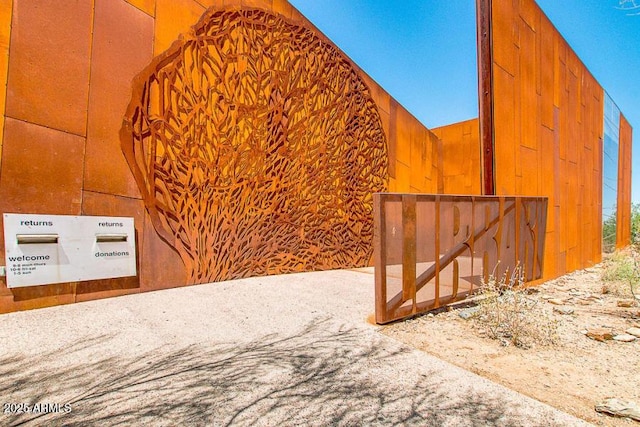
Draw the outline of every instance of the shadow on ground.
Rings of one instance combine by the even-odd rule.
[[[2,357],[0,361],[0,392],[3,402],[26,403],[50,402],[71,405],[71,413],[0,415],[0,425],[62,425],[75,426],[98,425],[302,425],[460,425],[481,426],[510,424],[502,400],[471,392],[457,394],[465,397],[452,397],[444,392],[442,375],[425,372],[407,364],[408,349],[382,342],[372,334],[370,345],[363,347],[362,331],[342,327],[327,320],[319,320],[291,337],[267,336],[260,340],[240,345],[227,345],[203,342],[179,349],[160,348],[135,358],[114,355],[87,359],[86,350],[108,349],[110,336],[102,336],[53,353],[42,354],[36,358]]]

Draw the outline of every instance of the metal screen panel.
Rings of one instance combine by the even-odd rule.
[[[526,281],[542,278],[547,198],[536,197],[462,196],[413,194],[374,194],[374,208],[375,236],[374,243],[376,298],[376,323],[385,323],[430,310],[463,299],[477,288],[492,274],[498,278],[519,266]]]

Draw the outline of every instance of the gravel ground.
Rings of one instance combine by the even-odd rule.
[[[469,309],[454,310],[433,316],[426,315],[408,321],[396,323],[384,328],[383,333],[407,344],[483,376],[491,380],[595,424],[608,427],[639,426],[640,424],[627,418],[616,418],[596,412],[595,406],[611,397],[640,404],[640,361],[638,357],[640,350],[640,339],[624,342],[611,339],[601,342],[587,337],[587,331],[601,329],[611,332],[611,337],[621,335],[631,328],[640,328],[640,308],[635,304],[629,307],[618,307],[619,301],[629,301],[630,294],[624,297],[609,293],[603,294],[602,265],[575,272],[543,284],[527,297],[536,303],[535,308],[546,314],[557,326],[557,339],[555,344],[538,343],[525,350],[488,337],[476,318],[465,320],[459,315]],[[530,312],[527,317],[534,318],[535,312]]]
[[[180,288],[10,314],[0,315],[0,394],[3,405],[0,425],[265,425],[328,425],[513,426],[588,425],[581,420],[387,337],[366,320],[373,310],[373,276],[368,269],[353,271],[336,271],[267,277]]]

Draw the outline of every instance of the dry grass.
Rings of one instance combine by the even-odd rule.
[[[604,267],[601,276],[603,283],[603,293],[608,293],[623,298],[635,298],[640,301],[640,255],[637,248],[633,248],[616,252],[610,255],[604,262]]]
[[[553,317],[549,309],[543,305],[539,304],[537,299],[530,297],[527,290],[523,286],[523,280],[519,268],[510,275],[505,275],[499,280],[492,275],[487,282],[483,284],[479,294],[479,308],[474,317],[474,321],[477,327],[489,337],[498,340],[503,345],[514,345],[521,348],[530,348],[536,345],[554,345],[559,343],[558,334],[558,320]]]
[[[478,307],[465,306],[390,325],[384,328],[384,333],[430,354],[495,381],[515,390],[579,417],[595,425],[611,427],[625,427],[634,424],[627,420],[608,417],[594,412],[594,405],[609,397],[616,397],[640,403],[640,389],[635,378],[640,378],[640,339],[633,342],[621,342],[613,340],[602,342],[588,338],[585,334],[586,330],[606,326],[615,335],[622,334],[630,328],[640,328],[640,306],[622,307],[618,305],[620,298],[610,294],[601,295],[603,263],[590,268],[572,273],[541,284],[535,288],[538,292],[525,290],[515,296],[538,301],[525,302],[536,311],[547,310],[541,317],[555,317],[557,329],[552,334],[554,345],[540,345],[536,342],[536,348],[527,350],[511,344],[511,338],[492,339],[479,322]],[[507,294],[500,289],[494,292],[494,297]],[[556,309],[574,310],[571,314],[563,314]],[[504,322],[491,321],[489,325],[498,325]],[[560,306],[551,300],[564,302]],[[476,315],[469,317],[475,310]]]

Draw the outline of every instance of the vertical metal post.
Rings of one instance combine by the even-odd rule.
[[[435,287],[434,308],[438,308],[440,305],[440,234],[441,230],[440,219],[440,197],[438,194],[435,198],[435,240],[434,238],[435,248],[434,252],[435,254]]]
[[[413,302],[412,314],[416,312],[416,203],[417,197],[413,194],[402,195],[402,213],[403,235],[402,271],[403,283],[403,300],[406,301],[412,298]]]
[[[373,195],[374,209],[374,264],[375,286],[375,317],[377,323],[383,323],[388,320],[387,307],[386,264],[386,249],[385,210],[384,195],[376,193]]]
[[[476,0],[477,12],[477,46],[479,78],[479,120],[483,179],[482,191],[484,195],[495,195],[494,161],[493,106],[493,77],[492,68],[493,64],[492,45],[492,20],[491,16],[492,10],[492,0]]]

